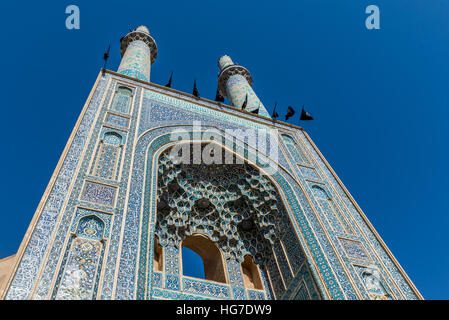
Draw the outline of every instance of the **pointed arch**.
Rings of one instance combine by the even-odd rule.
[[[291,156],[292,156],[296,163],[309,163],[309,161],[306,155],[302,149],[295,141],[290,135],[285,134],[281,134],[281,136]]]
[[[246,288],[251,289],[264,290],[261,278],[260,271],[258,267],[254,262],[253,258],[249,255],[247,255],[249,254],[245,255],[244,260],[241,264],[242,273],[244,282]]]
[[[122,113],[129,113],[132,99],[133,93],[132,89],[129,88],[124,86],[119,86],[115,93],[111,106],[111,109]]]
[[[200,256],[203,262],[204,268],[204,276],[206,280],[217,281],[215,282],[227,283],[226,275],[225,270],[223,258],[221,253],[217,245],[206,236],[202,234],[194,234],[187,237],[182,241],[182,246],[189,249],[193,251]]]
[[[322,187],[315,184],[313,185],[312,186],[312,190],[316,198],[321,199],[327,199],[332,200],[332,198],[327,191]]]
[[[281,198],[288,208],[288,217],[300,242],[305,248],[314,247],[314,251],[305,253],[312,255],[307,257],[313,260],[317,265],[310,265],[311,271],[314,275],[318,292],[314,293],[314,298],[329,297],[333,299],[341,299],[343,295],[342,289],[335,277],[335,273],[330,268],[327,258],[320,246],[317,246],[318,241],[312,232],[310,223],[305,218],[305,214],[299,201],[303,194],[295,195],[301,191],[295,184],[294,178],[281,164],[276,163],[274,170],[270,165],[265,165],[248,159],[248,154],[256,152],[251,147],[244,143],[245,149],[240,149],[235,146],[224,146],[230,148],[232,153],[240,158],[247,159],[249,163],[263,172],[267,170],[273,170],[268,176],[280,192]],[[153,187],[157,181],[157,164],[158,158],[161,153],[175,145],[183,142],[178,140],[178,135],[172,135],[173,126],[151,128],[139,135],[136,146],[136,156],[148,159],[144,164],[134,162],[131,184],[130,202],[127,209],[134,214],[128,214],[126,223],[133,227],[140,225],[142,244],[147,240],[148,232],[153,232],[148,226],[156,221],[156,205],[142,206],[143,202],[152,204],[157,202],[157,196]],[[125,282],[130,280],[126,273],[119,272],[118,288],[125,290],[120,294],[120,298],[132,297],[133,293],[125,287]],[[137,265],[135,260],[133,268],[137,268],[137,282],[145,281],[147,276],[145,272],[145,263]],[[136,293],[138,299],[150,298],[151,290],[151,281],[148,289],[138,287]],[[192,138],[198,133],[189,126],[183,126],[188,137]],[[143,251],[144,246],[140,246],[140,261],[146,261],[147,252]],[[134,249],[122,251],[122,258],[133,254]],[[134,236],[125,230],[124,240]],[[144,197],[140,198],[137,190],[142,190],[144,187]],[[140,220],[135,219],[140,215],[135,208],[142,208]],[[145,179],[135,179],[145,174]],[[286,245],[286,247],[298,247],[298,245]],[[271,279],[266,278],[271,287]],[[317,271],[323,278],[315,275]],[[225,139],[224,132],[220,138]],[[311,262],[304,261],[308,266]],[[197,131],[201,135],[202,131]]]
[[[157,235],[154,236],[153,256],[153,270],[159,272],[163,272],[164,265],[163,260],[164,262],[163,255],[163,248],[160,244]]]
[[[109,145],[119,146],[122,144],[123,136],[120,134],[114,131],[108,131],[104,133],[103,139],[104,143],[111,144]]]
[[[104,252],[104,242],[105,222],[95,214],[91,214],[83,217],[79,220],[76,228],[76,232],[70,237],[66,247],[65,258],[60,268],[61,277],[58,277],[52,294],[52,299],[61,300],[88,300],[95,299],[97,293],[95,289],[96,284],[99,278]]]
[[[102,240],[103,236],[105,224],[102,219],[101,219],[95,215],[89,215],[89,216],[82,217],[78,223],[77,231],[76,232],[77,236],[97,240]]]
[[[353,231],[350,226],[347,220],[344,216],[342,212],[337,208],[330,194],[324,187],[313,184],[311,187],[313,193],[316,199],[332,230],[342,233],[349,234],[353,234]]]
[[[119,169],[122,156],[123,152],[123,144],[124,136],[115,131],[109,130],[104,132],[103,137],[99,142],[94,158],[90,173],[95,176],[111,180],[117,180],[119,176]]]

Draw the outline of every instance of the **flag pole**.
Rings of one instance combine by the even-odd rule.
[[[103,58],[105,62],[104,63],[103,72],[102,70],[102,75],[103,77],[106,69],[107,61],[109,57],[110,49],[110,43],[106,52],[105,51]]]

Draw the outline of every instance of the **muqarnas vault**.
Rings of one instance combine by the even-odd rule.
[[[157,46],[148,29],[142,25],[121,39],[121,62],[117,72],[106,70],[100,72],[39,205],[17,254],[0,261],[0,294],[3,299],[308,299],[423,299],[420,294],[304,129],[272,119],[253,89],[251,73],[225,55],[219,59],[218,89],[229,101],[229,106],[149,82],[151,67],[157,56]],[[174,149],[181,147],[192,152],[214,154],[207,147],[221,145],[226,136],[226,153],[231,155],[231,163],[178,162],[171,155]],[[256,132],[265,130],[277,143],[276,159],[268,155],[262,164],[254,154],[262,153],[254,139],[244,139],[239,135],[229,136],[229,132]],[[187,277],[182,271],[183,247],[191,249],[203,258],[204,278]],[[180,128],[188,138],[180,139],[176,133]],[[204,134],[214,131],[214,137]]]

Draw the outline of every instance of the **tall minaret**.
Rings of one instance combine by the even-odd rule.
[[[137,29],[129,33],[121,39],[121,46],[120,51],[122,58],[118,71],[119,73],[146,81],[150,81],[151,64],[156,60],[157,54],[157,48],[155,40],[150,35],[149,29],[144,26],[139,26]]]
[[[261,116],[270,117],[270,116],[266,109],[257,96],[251,87],[252,83],[252,78],[250,72],[242,66],[233,63],[233,62],[229,56],[225,55],[218,60],[218,65],[221,70],[218,79],[218,85],[222,95],[228,98],[233,106],[237,108],[241,108],[247,96],[248,98],[246,110],[251,111],[259,108],[259,113]]]

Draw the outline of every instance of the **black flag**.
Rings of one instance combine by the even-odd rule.
[[[259,114],[260,105],[260,101],[259,100],[259,104],[258,108],[251,111],[250,112],[255,114]]]
[[[302,109],[301,117],[300,115],[300,120],[313,120],[313,118],[308,112],[304,110],[304,106]]]
[[[110,51],[110,45],[109,45],[107,50],[104,54],[103,58],[105,61],[106,62],[108,60]]]
[[[171,88],[172,80],[173,72],[171,72],[171,75],[168,82],[165,86]]]
[[[285,121],[286,121],[295,114],[295,113],[294,109],[290,106],[288,106],[287,114],[285,116]]]
[[[109,58],[110,47],[110,43],[106,52],[105,51],[103,58],[105,62],[104,61],[103,74],[104,76],[104,72],[106,68],[108,58]]]
[[[279,116],[277,112],[276,113],[277,102],[275,102],[275,106],[273,110],[272,117],[274,119],[278,118]]]
[[[216,96],[215,101],[220,102],[224,102],[224,98],[221,94],[219,89],[217,86]]]
[[[196,78],[194,81],[193,94],[195,97],[199,97],[199,93],[196,85]]]
[[[247,105],[248,99],[247,93],[244,101],[241,107],[242,110],[246,110],[245,109]]]

